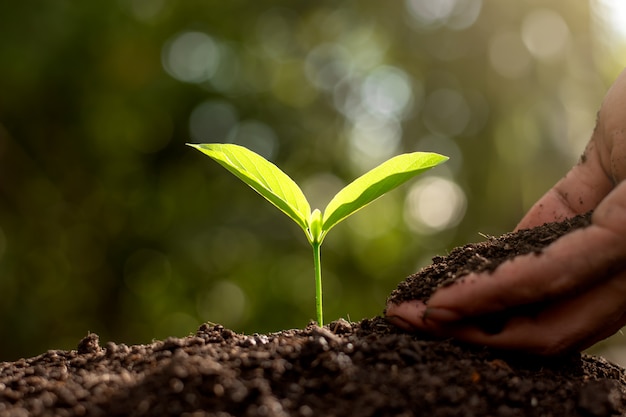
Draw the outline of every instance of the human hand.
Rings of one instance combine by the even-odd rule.
[[[469,274],[450,286],[437,290],[427,302],[420,300],[388,305],[385,313],[391,322],[409,331],[419,330],[472,343],[549,355],[571,350],[581,350],[613,334],[626,324],[626,181],[626,103],[626,70],[620,74],[604,99],[592,137],[577,165],[536,203],[518,225],[516,230],[564,219],[594,209],[590,226],[570,233],[551,244],[540,253],[520,256],[503,263],[493,273]],[[485,327],[483,323],[500,323],[499,328]]]

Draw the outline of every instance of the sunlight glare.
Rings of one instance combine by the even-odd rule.
[[[623,41],[626,41],[626,2],[622,0],[595,0],[599,7],[599,11],[605,20],[611,27],[611,31]]]

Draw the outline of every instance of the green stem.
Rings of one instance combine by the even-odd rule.
[[[319,326],[322,328],[323,324],[322,292],[321,261],[320,262],[321,257],[321,243],[312,243],[314,260],[315,275],[316,297],[316,305],[317,321]]]

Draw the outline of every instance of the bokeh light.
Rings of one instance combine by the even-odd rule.
[[[402,129],[398,121],[394,119],[389,119],[373,116],[363,116],[353,125],[349,134],[350,154],[351,158],[356,165],[364,169],[371,168],[398,153],[401,142]]]
[[[462,219],[466,210],[466,198],[462,189],[454,182],[442,177],[430,176],[416,182],[410,189],[407,195],[405,206],[404,219],[408,226],[417,233],[432,234],[456,226]]]
[[[361,94],[365,110],[374,115],[378,115],[388,118],[401,118],[410,111],[413,98],[411,83],[407,75],[400,69],[387,66],[377,68],[370,73],[363,82],[361,89]]]
[[[406,5],[411,16],[419,27],[435,27],[441,25],[445,25],[451,29],[458,30],[465,29],[473,24],[479,16],[482,6],[482,0],[444,0],[436,2],[432,2],[427,0],[406,0]]]
[[[545,9],[538,9],[530,12],[524,19],[521,30],[523,42],[533,56],[539,59],[551,60],[563,55],[566,49],[569,38],[569,28],[561,15],[551,10]]]
[[[309,80],[318,88],[327,91],[331,91],[337,84],[351,75],[352,67],[352,59],[348,50],[344,47],[335,43],[325,43],[316,47],[306,55],[305,68],[306,74]]]
[[[171,76],[181,81],[195,83],[199,83],[207,81],[215,74],[220,62],[220,50],[213,38],[206,34],[201,32],[184,32],[173,37],[165,46],[163,52],[163,66]]]

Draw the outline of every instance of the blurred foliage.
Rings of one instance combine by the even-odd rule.
[[[33,355],[52,348],[70,349],[90,330],[104,339],[131,344],[193,332],[202,321],[218,322],[240,332],[265,332],[306,325],[314,316],[313,272],[308,245],[298,228],[217,165],[183,144],[187,142],[234,142],[248,146],[273,160],[299,183],[319,207],[344,184],[393,154],[418,150],[441,152],[453,158],[443,167],[385,197],[336,228],[324,247],[326,319],[343,317],[355,320],[381,314],[387,294],[406,276],[457,245],[480,240],[479,233],[495,235],[511,230],[527,208],[574,164],[593,128],[596,110],[608,86],[621,69],[622,45],[608,28],[601,3],[558,1],[409,0],[383,3],[371,0],[335,2],[130,0],[74,2],[60,0],[31,6],[26,2],[9,2],[0,7],[0,312],[0,361]]]

